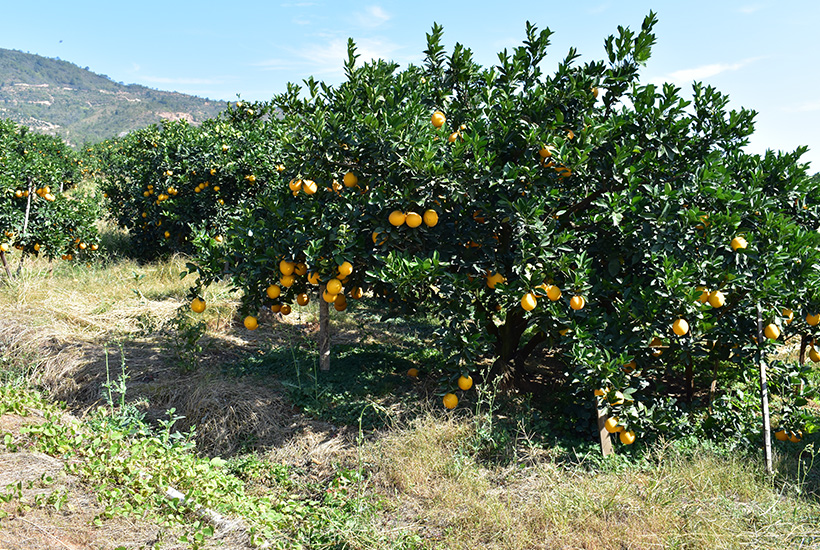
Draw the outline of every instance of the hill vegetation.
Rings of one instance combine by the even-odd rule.
[[[99,142],[166,119],[176,120],[183,119],[194,124],[215,116],[226,107],[226,103],[173,92],[154,90],[141,85],[117,83],[106,76],[98,74],[69,62],[8,49],[0,49],[0,117],[7,118],[41,133],[58,136],[75,147],[88,142]]]

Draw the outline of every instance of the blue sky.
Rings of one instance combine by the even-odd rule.
[[[363,1],[297,0],[226,2],[191,2],[144,0],[137,2],[83,1],[62,2],[35,0],[17,2],[3,1],[0,46],[70,61],[121,82],[227,100],[265,100],[284,90],[287,82],[299,82],[310,75],[334,84],[340,81],[348,36],[356,40],[363,58],[383,57],[404,64],[420,62],[426,35],[434,21],[444,25],[446,47],[459,42],[472,49],[477,63],[493,65],[498,51],[521,44],[526,21],[555,31],[546,69],[551,69],[575,45],[584,61],[603,58],[603,39],[622,25],[637,29],[650,9],[658,13],[657,44],[641,78],[647,82],[671,81],[688,90],[695,79],[705,82],[730,95],[732,106],[758,110],[757,129],[748,150],[758,153],[768,148],[790,150],[805,144],[812,150],[802,159],[812,162],[812,172],[820,171],[820,43],[820,2],[755,0],[681,1],[500,2]]]

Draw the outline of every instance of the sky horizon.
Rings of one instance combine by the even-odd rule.
[[[425,0],[410,3],[387,0],[372,2],[333,2],[317,0],[266,2],[251,0],[234,6],[208,0],[196,3],[145,0],[138,4],[114,4],[93,0],[59,3],[32,0],[3,7],[8,24],[0,34],[0,47],[61,59],[110,77],[113,81],[229,101],[241,99],[264,101],[285,90],[287,82],[301,82],[310,75],[334,85],[342,81],[348,36],[354,39],[362,60],[386,58],[405,66],[422,61],[426,36],[435,21],[444,27],[444,44],[449,53],[456,41],[472,49],[475,61],[484,66],[496,64],[498,52],[522,44],[526,21],[555,32],[543,70],[552,71],[574,45],[584,62],[604,58],[603,41],[621,25],[637,30],[651,9],[659,16],[652,57],[641,72],[641,82],[673,82],[689,97],[695,80],[713,86],[730,97],[730,107],[756,110],[756,130],[746,150],[761,154],[767,149],[790,151],[804,144],[811,149],[801,160],[811,163],[811,174],[820,171],[820,102],[815,93],[820,85],[820,69],[813,32],[820,21],[820,4],[806,0],[776,3],[766,0],[710,2],[634,1],[624,5],[605,0],[577,7],[547,3],[535,9],[531,3],[435,3]],[[17,22],[37,20],[37,32]]]

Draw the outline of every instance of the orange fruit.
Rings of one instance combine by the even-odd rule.
[[[570,307],[574,310],[581,310],[585,306],[586,302],[583,296],[578,295],[574,295],[570,300]]]
[[[444,124],[446,120],[446,116],[440,111],[435,111],[431,118],[432,123],[435,128],[441,128]]]
[[[407,212],[405,222],[409,228],[414,228],[419,227],[423,221],[422,216],[415,212]]]
[[[363,292],[361,287],[355,287],[350,290],[349,294],[351,298],[356,299],[361,299],[363,295]]]
[[[326,286],[328,293],[333,294],[338,294],[342,289],[342,282],[338,279],[334,278],[334,279],[329,280]]]
[[[461,375],[458,380],[458,385],[461,390],[466,391],[470,389],[473,385],[473,381],[470,375],[467,376]]]
[[[780,429],[775,432],[775,438],[779,441],[786,441],[790,438],[789,437],[787,433],[784,429]]]
[[[554,285],[548,285],[546,289],[546,294],[549,300],[556,301],[560,299],[562,294],[560,288]]]
[[[317,285],[319,284],[320,280],[318,273],[310,273],[307,278],[307,279],[310,284]]]
[[[458,131],[451,133],[448,137],[448,141],[451,143],[455,142],[458,138],[460,135]]]
[[[814,346],[810,346],[809,351],[809,356],[812,361],[816,363],[820,361],[820,354]]]
[[[292,286],[295,280],[294,276],[292,275],[283,275],[280,279],[280,283],[283,287],[287,287],[288,288]]]
[[[423,220],[425,224],[429,227],[433,227],[433,226],[437,225],[439,218],[438,214],[435,210],[429,209],[424,212],[423,216]]]
[[[710,295],[708,301],[711,306],[717,308],[722,307],[725,303],[725,297],[723,293],[718,290],[714,290]]]
[[[548,146],[544,146],[539,149],[539,154],[542,159],[550,158],[555,151],[555,147],[550,145],[546,145]]]
[[[794,313],[792,310],[783,308],[785,309],[782,309],[782,314],[785,319],[786,324],[791,324],[794,318]]]
[[[0,243],[0,251],[5,252],[9,252],[10,248],[9,244],[7,243]]]
[[[347,308],[347,303],[346,299],[345,294],[339,293],[334,300],[334,308],[338,311],[343,311]]]
[[[408,368],[407,374],[408,376],[413,377],[418,377],[419,373],[418,369],[414,367],[409,369]]]
[[[275,305],[271,305],[270,308],[273,313],[279,313],[281,310],[282,305],[280,304],[273,304]]]
[[[443,402],[444,406],[448,409],[454,409],[458,403],[458,399],[456,395],[452,393],[447,393],[443,398]]]
[[[635,442],[636,437],[634,431],[622,431],[619,436],[621,443],[625,445],[630,445]]]
[[[311,195],[315,194],[318,189],[317,184],[312,180],[304,180],[302,184],[302,189],[306,194]]]
[[[206,302],[198,297],[191,302],[190,306],[192,310],[196,313],[202,313],[206,308]]]
[[[807,314],[806,319],[807,324],[811,326],[815,326],[819,324],[820,322],[820,314]]]
[[[506,278],[497,272],[493,274],[488,274],[486,279],[487,285],[490,289],[495,289],[496,285],[500,283],[506,283]]]
[[[622,368],[623,371],[628,374],[634,372],[637,366],[637,364],[634,360],[624,364]]]
[[[246,316],[243,322],[247,330],[256,330],[258,327],[258,322],[256,317],[250,316]]]
[[[394,226],[398,227],[404,224],[406,219],[406,214],[400,211],[396,210],[389,215],[389,223]]]
[[[294,269],[294,274],[299,276],[303,276],[306,275],[307,271],[307,267],[305,263],[301,262],[300,262],[298,263],[297,263]]]
[[[776,324],[770,323],[765,327],[764,331],[764,335],[768,338],[772,340],[777,340],[781,333],[780,328]]]
[[[326,290],[325,290],[322,297],[325,302],[330,303],[334,303],[337,296],[337,294],[331,293],[330,293]]]
[[[620,431],[618,424],[618,417],[609,417],[605,422],[604,426],[608,433],[616,433]]]
[[[802,433],[799,429],[797,432],[789,432],[789,441],[793,443],[797,443],[801,441],[802,439]]]
[[[531,292],[524,295],[521,300],[521,305],[524,310],[528,311],[532,311],[536,307],[537,303],[536,296]]]
[[[604,390],[599,388],[594,390],[594,395],[597,396],[601,396],[601,397],[605,395],[605,391]]]
[[[745,249],[748,245],[748,243],[743,236],[738,236],[733,238],[730,244],[733,250],[736,251],[740,249]]]
[[[353,273],[353,267],[351,263],[345,260],[338,268],[338,273],[341,278],[347,277]]]
[[[297,294],[296,300],[298,305],[303,306],[307,305],[309,302],[309,297],[307,294],[303,293],[298,295]]]
[[[347,172],[343,178],[343,184],[347,187],[355,187],[358,183],[358,177],[352,172]]]
[[[708,301],[710,294],[707,290],[705,286],[698,286],[696,289],[697,292],[699,292],[697,300],[701,303],[705,303]]]
[[[281,308],[280,309],[280,313],[283,315],[288,315],[290,314],[292,310],[290,305],[288,304],[282,304]]]
[[[287,260],[282,260],[279,265],[280,272],[284,275],[292,275],[295,270],[295,263],[286,261]]]
[[[683,336],[689,332],[689,327],[688,322],[684,319],[681,318],[674,321],[672,325],[672,329],[675,334],[679,336]]]
[[[291,191],[295,193],[299,191],[301,189],[302,185],[302,180],[300,179],[294,179],[289,182],[289,187]]]
[[[270,285],[266,290],[267,296],[271,299],[275,299],[279,296],[281,292],[281,288],[279,286],[275,285]]]

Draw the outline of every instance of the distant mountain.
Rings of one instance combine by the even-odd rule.
[[[194,124],[215,116],[227,106],[227,102],[210,100],[174,92],[159,91],[140,85],[125,85],[113,81],[105,75],[99,75],[66,61],[0,48],[0,118],[7,118],[41,133],[60,136],[73,147],[88,142],[99,142],[166,119],[185,119]]]

